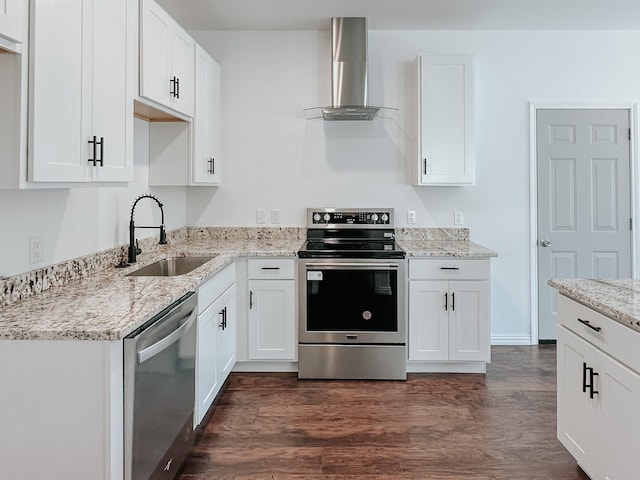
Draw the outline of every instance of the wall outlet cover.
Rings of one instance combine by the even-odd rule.
[[[30,264],[34,264],[39,263],[43,261],[43,236],[35,236],[29,238],[29,258]]]
[[[260,209],[256,210],[256,223],[259,224],[265,224],[266,222],[266,214],[264,209]]]

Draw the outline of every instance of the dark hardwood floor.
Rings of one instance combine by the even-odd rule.
[[[185,480],[242,479],[262,480],[266,479],[289,480],[342,479],[589,480],[556,438],[556,404],[555,345],[539,346],[493,347],[491,364],[486,375],[472,374],[410,374],[407,382],[345,381],[300,381],[292,375],[232,374],[179,478]]]

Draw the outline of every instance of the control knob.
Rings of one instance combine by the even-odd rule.
[[[386,223],[388,221],[389,217],[386,213],[383,213],[381,217],[382,221]]]
[[[329,221],[331,217],[329,213],[325,213],[323,218],[326,222],[330,222]]]
[[[315,213],[313,216],[313,219],[315,223],[319,222],[321,217],[319,213]]]
[[[373,215],[372,213],[371,219],[374,221],[372,222],[376,222],[378,220],[378,216],[375,212]]]

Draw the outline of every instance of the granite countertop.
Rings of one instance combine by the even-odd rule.
[[[119,340],[188,292],[195,291],[198,285],[234,262],[237,257],[266,256],[295,257],[303,241],[290,239],[240,240],[195,239],[161,247],[154,253],[140,255],[136,265],[120,269],[112,267],[75,281],[52,288],[0,310],[0,339],[33,340]],[[168,256],[213,256],[213,259],[188,274],[171,277],[127,277],[126,275],[140,267]]]
[[[400,247],[404,249],[408,257],[446,257],[469,258],[482,258],[497,257],[497,253],[473,242],[466,240],[398,240],[397,242]]]
[[[169,245],[158,246],[139,256],[137,265],[124,268],[114,268],[116,258],[121,258],[122,250],[117,248],[31,272],[5,282],[2,292],[5,306],[0,309],[0,340],[119,340],[188,292],[195,291],[202,282],[210,278],[240,257],[264,256],[295,257],[303,243],[304,229],[258,229],[228,228],[219,230],[191,227],[187,232],[179,232]],[[485,258],[498,256],[495,252],[469,241],[467,230],[419,230],[420,238],[397,240],[409,257],[436,257]],[[128,273],[167,256],[215,256],[211,260],[188,274],[171,277],[126,277]]]
[[[617,321],[622,324],[640,332],[640,280],[626,279],[553,279],[548,281],[548,285],[558,290],[560,294],[587,306]]]

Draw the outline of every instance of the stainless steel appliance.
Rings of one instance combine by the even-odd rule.
[[[331,106],[311,108],[303,110],[307,119],[322,117],[326,120],[372,120],[376,117],[394,118],[398,110],[393,108],[368,105],[368,19],[363,17],[333,17],[331,21],[331,82],[332,102]]]
[[[124,339],[124,386],[125,402],[124,406],[125,426],[124,430],[125,446],[124,458],[125,464],[125,480],[173,479],[184,460],[190,447],[193,427],[195,384],[195,370],[197,295],[191,292],[164,310]]]
[[[399,379],[406,379],[406,267],[405,252],[396,245],[393,223],[394,209],[312,209],[307,210],[307,241],[298,253],[299,261],[299,321],[298,378]]]

